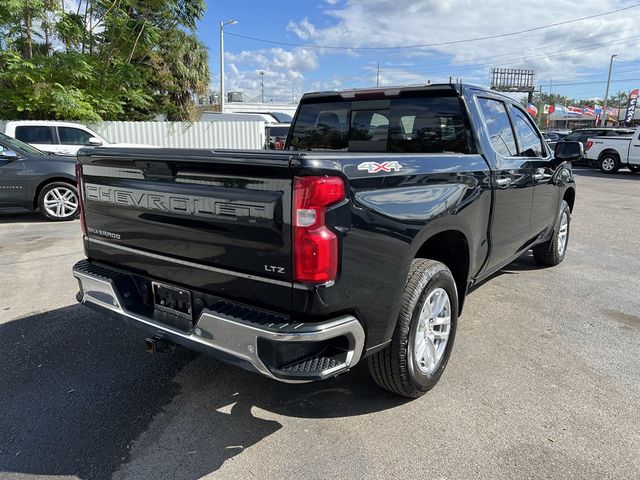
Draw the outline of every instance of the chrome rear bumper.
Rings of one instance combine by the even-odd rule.
[[[123,295],[118,288],[117,278],[127,274],[113,270],[104,266],[82,261],[73,267],[73,274],[79,283],[80,289],[78,300],[83,304],[95,310],[121,318],[149,332],[190,348],[201,351],[283,382],[296,383],[324,379],[346,371],[360,361],[365,341],[364,329],[355,317],[346,315],[319,323],[283,322],[257,322],[221,311],[206,308],[202,310],[192,329],[186,332],[158,322],[152,318],[132,311],[124,306],[130,301],[123,301],[129,294]],[[273,350],[293,343],[328,342],[339,338],[344,348],[330,356],[317,355],[313,357],[298,359],[290,364],[280,365],[270,364],[266,350]]]

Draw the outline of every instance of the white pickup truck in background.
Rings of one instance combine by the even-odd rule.
[[[621,168],[626,167],[631,171],[636,173],[640,172],[640,127],[630,136],[605,136],[589,138],[586,143],[585,147],[587,160],[595,163],[602,172],[608,174],[615,173]]]

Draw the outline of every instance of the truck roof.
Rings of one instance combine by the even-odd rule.
[[[398,86],[392,86],[361,88],[321,91],[305,93],[301,98],[301,102],[314,98],[331,97],[339,97],[346,99],[360,97],[378,97],[381,95],[388,97],[395,97],[406,92],[450,91],[460,94],[468,89],[481,90],[493,94],[509,98],[497,92],[486,87],[470,84],[463,84],[456,81],[451,83],[421,84]]]

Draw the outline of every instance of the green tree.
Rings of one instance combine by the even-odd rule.
[[[193,97],[205,92],[210,80],[206,47],[195,36],[196,21],[204,16],[205,0],[81,0],[73,11],[58,0],[3,0],[0,4],[0,118],[32,118],[99,120],[149,119],[161,113],[171,119],[190,119],[195,113]]]

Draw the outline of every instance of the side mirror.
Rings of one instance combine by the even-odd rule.
[[[89,140],[89,145],[95,146],[99,146],[103,145],[103,141],[100,138],[96,137],[90,137]]]
[[[559,142],[555,145],[554,154],[555,158],[559,160],[571,162],[575,162],[583,158],[585,154],[584,151],[584,147],[582,143],[577,141],[568,141],[564,142]]]
[[[15,160],[19,157],[16,151],[8,149],[7,150],[1,151],[0,154],[0,158],[2,158],[6,160]]]

